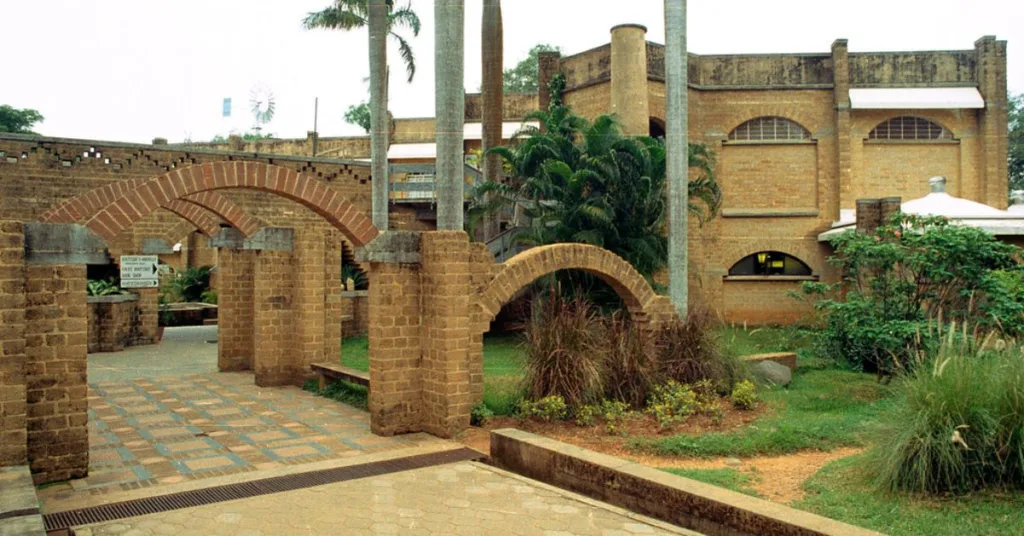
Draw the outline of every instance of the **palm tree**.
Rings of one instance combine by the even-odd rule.
[[[665,0],[665,30],[666,98],[667,120],[666,143],[668,154],[669,253],[668,257],[670,289],[670,298],[679,316],[685,318],[688,311],[688,269],[687,264],[688,242],[688,218],[681,208],[682,204],[687,202],[687,190],[683,187],[689,185],[687,166],[683,162],[683,150],[688,147],[687,133],[688,123],[687,91],[686,0]],[[690,159],[694,153],[689,150]]]
[[[435,135],[437,150],[436,164],[437,230],[464,230],[464,183],[463,136],[465,97],[464,80],[464,0],[445,0],[435,2]]]
[[[487,182],[498,182],[501,177],[501,159],[497,156],[486,151],[501,144],[502,138],[503,106],[503,30],[500,0],[484,0],[482,22],[482,71],[483,81],[481,87],[483,108],[482,119],[482,148],[484,152],[482,163],[483,180]],[[492,217],[483,227],[483,237],[486,241],[495,233],[496,223]]]
[[[387,13],[388,9],[386,0],[369,0],[367,21],[369,37],[371,139],[372,197],[372,219],[374,226],[383,231],[389,228],[389,201],[388,197],[389,184],[387,154],[388,136],[387,127],[387,53],[386,49],[387,21]]]
[[[335,0],[332,5],[320,11],[308,13],[301,23],[305,29],[335,29],[351,30],[368,26],[369,8],[368,0]],[[413,80],[416,70],[414,53],[406,39],[395,30],[402,27],[411,30],[414,37],[419,35],[421,24],[419,18],[408,4],[404,7],[396,8],[394,0],[386,0],[387,8],[387,32],[397,43],[402,57],[406,65],[409,83]]]

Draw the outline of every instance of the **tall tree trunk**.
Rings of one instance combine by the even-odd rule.
[[[464,81],[464,0],[435,1],[435,58],[436,144],[437,150],[436,163],[437,225],[439,230],[464,230],[464,186],[463,135],[465,98]]]
[[[381,231],[388,230],[389,185],[387,152],[388,138],[387,95],[387,67],[386,40],[388,35],[387,20],[387,7],[386,0],[369,0],[368,12],[370,83],[371,139],[372,203],[372,223]]]
[[[666,39],[665,54],[666,76],[666,142],[669,220],[668,245],[669,292],[671,301],[680,317],[685,318],[688,310],[688,216],[687,212],[688,198],[688,121],[687,90],[688,86],[686,36],[686,0],[665,0],[665,25]]]
[[[482,151],[486,151],[501,144],[502,140],[503,106],[503,27],[500,0],[484,0],[482,28],[482,120]],[[485,155],[482,160],[482,173],[484,181],[497,182],[501,180],[502,163],[498,155]],[[483,240],[488,240],[497,234],[500,214],[485,215],[482,225]]]

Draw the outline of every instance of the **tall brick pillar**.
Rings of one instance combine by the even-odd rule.
[[[451,437],[468,426],[471,407],[469,355],[470,335],[470,246],[468,237],[464,231],[439,231],[421,233],[421,282],[423,325],[423,368],[424,430],[440,437]]]
[[[1006,163],[1008,156],[1007,124],[1008,106],[1007,98],[1006,41],[999,41],[993,36],[985,36],[975,42],[978,88],[985,101],[985,108],[979,111],[979,136],[982,148],[981,179],[981,197],[985,203],[1004,210],[1007,205],[1008,179],[1008,168]]]
[[[561,54],[558,52],[542,52],[538,54],[538,97],[540,110],[547,110],[550,105],[551,99],[551,95],[548,87],[551,81],[561,70]]]
[[[294,256],[294,340],[294,353],[291,365],[295,375],[293,382],[300,383],[313,375],[308,365],[325,361],[324,351],[325,331],[325,243],[322,229],[314,227],[297,229]]]
[[[86,266],[30,264],[26,268],[25,344],[27,396],[28,459],[37,484],[84,477],[88,471],[87,392],[86,373],[87,339]]]
[[[625,24],[613,27],[611,31],[611,110],[620,124],[624,134],[634,136],[649,135],[650,122],[647,69],[646,27],[635,24]]]
[[[218,370],[222,372],[253,370],[254,313],[253,306],[253,278],[255,266],[255,251],[222,248],[218,252],[218,278],[219,282],[218,299]]]
[[[852,186],[852,128],[850,99],[849,98],[850,80],[848,43],[847,39],[838,39],[833,42],[831,49],[833,62],[834,80],[835,134],[836,138],[837,160],[838,195],[835,195],[836,205],[828,207],[831,216],[834,220],[838,220],[840,207],[850,207],[854,206]]]
[[[866,234],[874,234],[881,222],[882,208],[881,200],[877,199],[858,199],[856,202],[856,216],[855,227],[856,231]]]
[[[136,345],[157,344],[157,334],[159,323],[159,314],[158,289],[154,288],[148,288],[146,289],[135,289],[131,292],[139,296],[138,306],[140,313],[140,329],[139,340],[135,343]]]
[[[341,295],[343,286],[341,279],[342,237],[339,232],[331,230],[324,233],[323,264],[324,283],[323,290],[323,323],[324,327],[323,344],[323,359],[327,362],[337,362],[341,354],[342,332],[342,299]]]
[[[369,331],[370,389],[369,406],[371,417],[371,429],[375,434],[388,436],[401,433],[421,431],[421,414],[423,409],[422,378],[420,367],[421,354],[420,273],[417,265],[391,262],[371,262],[369,296]]]
[[[253,364],[256,385],[262,387],[287,385],[296,382],[296,352],[294,280],[295,263],[291,253],[280,251],[258,251],[255,256],[254,279],[254,321]]]
[[[0,225],[0,467],[27,464],[27,429],[25,327],[25,295],[24,230],[21,222],[3,221]]]
[[[471,401],[474,405],[483,401],[483,359],[484,333],[489,329],[490,318],[478,304],[470,312],[470,335],[468,357],[469,365]],[[470,246],[470,281],[471,291],[475,293],[486,286],[491,279],[491,268],[495,266],[494,259],[486,245],[475,241]]]

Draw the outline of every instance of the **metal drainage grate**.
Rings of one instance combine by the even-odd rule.
[[[44,515],[46,531],[50,531],[185,508],[294,490],[457,462],[478,460],[484,457],[480,452],[466,448],[454,450],[310,472],[288,475],[176,493],[48,514]]]

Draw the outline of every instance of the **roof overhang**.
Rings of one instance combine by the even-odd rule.
[[[949,218],[950,224],[977,228],[985,231],[997,237],[1014,236],[1024,236],[1024,218],[1006,217],[1008,218]],[[840,222],[832,228],[818,235],[818,242],[829,242],[831,238],[846,232],[852,232],[856,230],[855,222]]]
[[[981,109],[985,107],[984,99],[975,87],[949,87],[947,88],[856,88],[848,90],[852,109]]]

